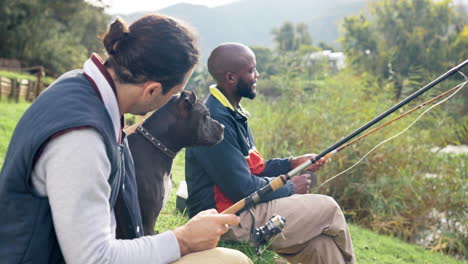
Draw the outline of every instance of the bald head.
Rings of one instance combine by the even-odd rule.
[[[255,56],[251,49],[244,45],[237,43],[226,43],[220,45],[213,50],[210,55],[208,61],[208,69],[211,75],[218,83],[222,82],[226,73],[229,72],[233,73],[237,72],[250,63],[255,57]]]

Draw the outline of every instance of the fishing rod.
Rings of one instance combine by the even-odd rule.
[[[336,151],[333,151],[325,155],[324,157],[325,161],[338,152],[339,152],[351,145],[364,138],[383,128],[400,119],[415,111],[420,109],[429,104],[437,100],[446,96],[455,91],[466,84],[466,80],[465,82],[459,84],[454,87],[423,103],[413,108],[394,118],[374,128],[362,135],[341,146],[336,149]]]
[[[311,159],[303,163],[286,174],[278,176],[268,184],[253,193],[247,197],[234,204],[222,212],[222,214],[235,214],[242,210],[248,210],[261,201],[261,199],[270,193],[280,188],[286,184],[288,180],[295,176],[305,169],[330,153],[332,155],[337,152],[339,147],[346,143],[356,136],[386,117],[427,91],[457,72],[468,64],[468,60],[465,61],[454,67],[425,86],[389,109],[375,118],[348,135]]]
[[[401,135],[410,128],[424,115],[429,111],[435,107],[443,103],[452,97],[460,91],[468,82],[468,78],[462,72],[458,72],[465,77],[465,81],[460,84],[446,92],[424,103],[397,117],[393,119],[383,125],[378,127],[379,129],[385,125],[391,122],[390,121],[394,121],[401,118],[408,113],[416,110],[421,108],[429,103],[438,99],[452,92],[450,96],[439,102],[433,105],[421,114],[408,126],[401,131],[391,137],[386,139],[375,146],[363,156],[355,163],[353,165],[330,178],[321,184],[317,186],[310,192],[313,193],[321,187],[343,174],[355,167],[358,164],[365,158],[373,151],[382,145],[391,140]],[[343,146],[337,149],[339,151],[350,145],[349,142]],[[362,136],[352,141],[355,142],[367,135],[370,133],[365,133],[367,134]],[[322,159],[327,159],[327,157],[332,157],[331,153],[329,153]]]

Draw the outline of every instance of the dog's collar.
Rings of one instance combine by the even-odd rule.
[[[172,151],[167,147],[158,139],[155,137],[147,130],[141,125],[135,130],[142,135],[156,147],[162,152],[169,157],[169,158],[174,159],[177,153],[175,153]]]

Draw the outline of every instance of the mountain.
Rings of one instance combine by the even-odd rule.
[[[273,47],[271,31],[274,27],[278,27],[286,21],[307,23],[315,45],[322,41],[338,47],[338,30],[340,21],[346,16],[353,15],[364,9],[369,0],[293,0],[283,1],[261,0],[242,0],[230,4],[213,8],[198,5],[184,4],[177,4],[155,12],[173,16],[186,21],[196,28],[200,36],[203,63],[210,51],[219,44],[225,42],[240,42],[250,46],[257,45]],[[145,14],[154,13],[154,12],[139,12],[126,15],[113,15],[113,17],[120,16],[129,23]]]

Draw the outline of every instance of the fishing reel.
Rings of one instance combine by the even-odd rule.
[[[252,216],[252,224],[250,238],[250,245],[256,249],[256,254],[259,255],[261,254],[260,247],[268,244],[271,238],[282,232],[285,227],[286,221],[284,217],[277,215],[273,215],[268,221],[265,225],[255,228],[255,218],[253,212],[249,210]]]

